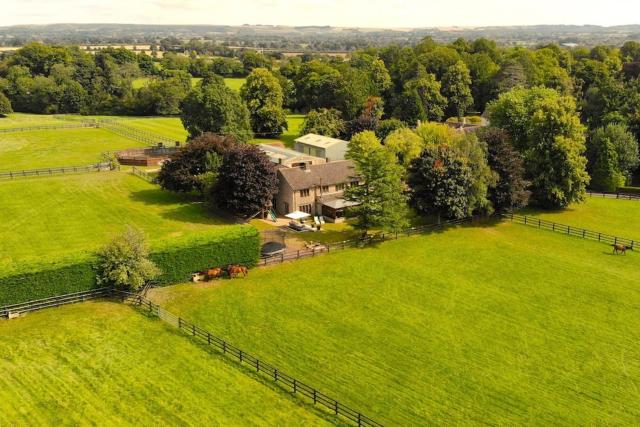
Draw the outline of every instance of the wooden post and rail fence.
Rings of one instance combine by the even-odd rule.
[[[378,427],[383,426],[371,418],[331,397],[290,375],[265,361],[200,327],[168,311],[138,294],[111,288],[100,288],[96,289],[6,306],[0,308],[0,317],[14,318],[22,314],[42,309],[91,300],[109,298],[114,298],[137,307],[151,315],[155,316],[197,340],[211,347],[242,365],[248,366],[263,376],[272,380],[281,387],[302,398],[306,398],[315,405],[323,407],[335,415],[343,418],[357,426]]]

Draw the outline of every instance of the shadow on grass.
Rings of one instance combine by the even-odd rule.
[[[206,225],[230,225],[234,224],[234,221],[228,218],[216,214],[207,209],[203,203],[199,203],[197,204],[183,205],[173,209],[162,212],[160,216],[167,220]]]
[[[192,193],[176,193],[161,189],[160,187],[155,189],[141,190],[131,192],[130,197],[131,200],[143,203],[149,205],[168,205],[180,203],[197,203],[202,202],[202,198],[198,194]]]

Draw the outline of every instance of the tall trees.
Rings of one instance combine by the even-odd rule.
[[[301,135],[312,133],[335,138],[340,137],[346,130],[346,124],[344,120],[342,120],[340,111],[333,109],[320,109],[316,110],[311,110],[305,118],[301,130]]]
[[[423,150],[420,156],[413,160],[409,168],[408,184],[411,190],[410,203],[419,213],[426,215],[436,215],[439,221],[441,217],[455,219],[460,219],[470,215],[472,210],[467,190],[473,183],[473,178],[471,170],[464,160],[449,145],[430,145]]]
[[[398,230],[407,227],[406,212],[406,199],[402,179],[403,169],[397,164],[393,155],[385,149],[372,131],[366,131],[356,135],[351,139],[346,157],[355,163],[355,173],[361,185],[352,186],[345,190],[344,196],[346,200],[357,202],[358,205],[348,209],[347,215],[356,219],[354,226],[362,231],[365,236],[370,228],[379,227],[392,230]]]
[[[286,116],[283,109],[283,105],[284,97],[282,88],[277,78],[268,70],[264,68],[255,68],[248,77],[241,89],[240,94],[247,106],[249,111],[253,132],[262,136],[279,136],[287,126]]]
[[[463,61],[458,61],[447,69],[442,79],[443,93],[448,99],[448,109],[451,114],[455,114],[461,120],[467,110],[473,103],[473,99],[471,93],[471,76],[468,68]]]
[[[584,129],[580,122],[573,98],[559,95],[554,89],[534,88],[532,89],[515,89],[503,95],[488,106],[492,125],[505,129],[511,136],[515,146],[524,156],[527,179],[531,181],[532,199],[543,207],[559,208],[567,206],[571,203],[583,200],[589,177],[585,169],[586,165],[584,137]]]
[[[231,135],[239,142],[246,142],[252,138],[251,125],[248,110],[237,93],[227,87],[221,78],[215,78],[203,83],[200,88],[192,89],[181,105],[181,120],[191,136],[195,137],[205,132],[211,132],[219,134]]]
[[[216,185],[212,187],[206,196],[210,202],[222,208],[232,212],[247,215],[252,215],[270,206],[272,200],[278,189],[276,167],[260,149],[253,145],[236,145],[225,152],[222,163],[218,171],[218,177]]]
[[[183,192],[189,192],[193,191],[204,192],[216,176],[220,165],[220,160],[226,151],[236,144],[231,136],[222,136],[209,133],[205,133],[188,142],[187,145],[171,156],[169,160],[163,164],[158,177],[158,181],[161,187],[170,191]]]
[[[528,204],[530,193],[527,189],[529,183],[524,178],[524,162],[521,154],[513,148],[509,136],[505,130],[494,128],[485,128],[478,133],[478,138],[486,143],[488,152],[487,160],[490,167],[497,175],[495,184],[489,187],[488,197],[496,211],[501,211],[520,208]]]
[[[441,95],[441,86],[433,74],[424,74],[419,77],[410,80],[405,83],[402,92],[395,100],[395,108],[394,115],[404,121],[411,124],[417,124],[417,122],[426,120],[437,121],[441,120],[444,114],[444,110],[447,104],[447,100]]]
[[[591,186],[594,190],[613,192],[624,185],[640,162],[638,158],[638,144],[633,135],[628,131],[624,125],[610,124],[605,127],[599,128],[591,132],[587,140],[587,146],[588,170],[591,177]]]

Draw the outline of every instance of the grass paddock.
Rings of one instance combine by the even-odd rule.
[[[637,285],[640,254],[613,256],[606,245],[508,223],[458,228],[425,236],[404,239],[361,250],[350,250],[283,265],[253,270],[247,279],[204,285],[182,285],[154,290],[153,298],[162,305],[288,371],[388,425],[483,423],[494,424],[632,424],[640,418],[640,390],[636,381],[640,374],[640,290]]]
[[[329,425],[316,411],[308,410],[294,398],[270,384],[256,379],[219,355],[211,354],[182,334],[155,319],[151,319],[122,304],[106,302],[89,302],[30,314],[23,318],[0,323],[0,425],[82,425],[93,422],[103,425]]]
[[[186,195],[171,193],[126,172],[94,172],[86,174],[0,181],[0,198],[2,205],[0,212],[0,242],[0,272],[11,270],[24,261],[48,260],[62,256],[93,251],[105,243],[127,225],[133,225],[144,231],[152,247],[161,241],[169,242],[174,238],[217,228],[223,233],[226,225],[231,223],[208,212],[201,203]]]

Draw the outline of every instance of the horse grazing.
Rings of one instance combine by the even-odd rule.
[[[620,244],[614,244],[612,245],[613,249],[613,253],[615,254],[619,254],[620,253],[626,255],[626,251],[629,250],[633,250],[633,247],[627,247],[626,245]]]
[[[248,273],[248,271],[247,267],[240,265],[230,265],[227,270],[230,278],[240,277],[239,276],[241,273],[245,278]]]
[[[207,280],[211,280],[220,277],[222,274],[222,269],[220,268],[211,268],[206,271],[206,274]]]

